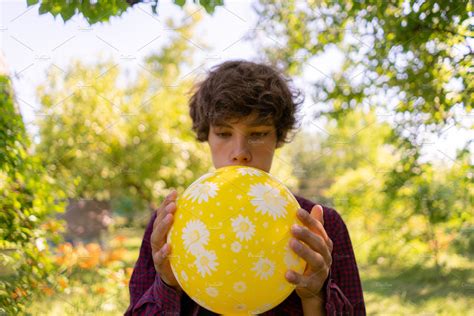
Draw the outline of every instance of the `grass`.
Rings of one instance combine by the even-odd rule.
[[[364,267],[360,270],[362,278],[367,311],[369,315],[474,315],[473,309],[474,303],[474,263],[452,256],[454,263],[440,271],[434,267],[413,266],[408,268]]]
[[[459,257],[452,256],[446,268],[440,271],[432,267],[414,266],[407,268],[392,268],[380,266],[361,266],[360,270],[368,315],[474,315],[472,308],[474,304],[474,263]],[[123,315],[129,303],[128,287],[126,283],[128,277],[123,272],[134,265],[137,258],[143,234],[143,229],[121,229],[110,237],[112,247],[119,247],[114,241],[114,237],[119,235],[124,237],[120,247],[127,249],[121,261],[111,266],[94,270],[79,270],[67,275],[69,282],[68,288],[49,297],[38,299],[29,306],[27,315]]]

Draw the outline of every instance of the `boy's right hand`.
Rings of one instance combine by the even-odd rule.
[[[168,257],[171,252],[171,247],[167,242],[167,235],[172,225],[174,218],[174,214],[176,211],[176,204],[177,192],[173,190],[165,199],[156,211],[157,215],[153,225],[153,229],[150,240],[151,244],[153,261],[154,263],[155,269],[165,283],[179,291],[180,287],[171,269]]]

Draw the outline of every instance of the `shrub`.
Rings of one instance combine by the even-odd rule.
[[[11,84],[9,78],[4,75],[0,75],[0,314],[17,314],[24,309],[24,304],[34,293],[47,292],[53,282],[52,278],[56,267],[50,256],[48,241],[57,242],[59,238],[57,232],[62,229],[62,223],[55,220],[53,214],[63,210],[63,194],[56,186],[53,179],[46,174],[38,158],[29,152],[30,143],[21,116],[15,106]]]

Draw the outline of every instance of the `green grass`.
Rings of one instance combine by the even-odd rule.
[[[129,299],[128,290],[126,287],[119,287],[113,284],[103,284],[107,287],[107,292],[103,294],[94,293],[91,285],[83,284],[82,286],[74,287],[69,294],[64,293],[53,296],[53,297],[34,302],[27,310],[27,314],[32,315],[120,315],[122,316],[128,306]],[[107,283],[101,281],[98,283]]]
[[[392,268],[379,266],[359,267],[362,279],[367,311],[369,315],[473,315],[474,297],[474,263],[462,258],[453,256],[447,258],[449,263],[441,272],[432,267],[414,266],[407,268]],[[114,281],[110,276],[133,266],[137,258],[143,234],[143,229],[123,229],[110,236],[121,235],[126,237],[122,245],[127,251],[122,261],[117,265],[92,271],[88,270],[79,270],[67,276],[70,281],[70,288],[64,293],[60,293],[46,298],[38,299],[29,306],[27,313],[33,315],[122,315],[128,306],[129,300],[128,287],[122,282]],[[112,247],[117,246],[111,243]]]
[[[433,267],[414,266],[409,268],[394,268],[382,267],[360,268],[362,278],[367,311],[369,315],[406,315],[410,314],[437,315],[474,315],[473,309],[474,303],[474,264],[464,262],[460,259],[452,259],[458,262],[440,271]]]

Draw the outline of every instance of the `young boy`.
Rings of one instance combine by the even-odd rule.
[[[230,165],[242,165],[254,167],[270,172],[275,149],[282,146],[287,140],[290,131],[295,129],[297,108],[302,104],[297,95],[289,86],[285,77],[270,66],[246,61],[228,61],[214,67],[205,80],[198,84],[190,102],[190,113],[198,142],[208,141],[215,169]],[[297,216],[305,226],[292,227],[293,238],[290,242],[291,249],[308,263],[303,274],[288,270],[285,275],[287,281],[296,285],[295,291],[279,305],[264,314],[272,315],[365,315],[365,308],[359,275],[349,235],[345,223],[335,210],[314,203],[299,196],[295,196],[301,207]],[[125,315],[215,315],[193,301],[182,291],[171,270],[168,258],[172,250],[170,245],[166,243],[166,237],[171,227],[176,209],[177,192],[173,191],[164,201],[153,215],[145,232],[139,256],[129,286],[131,302]]]

